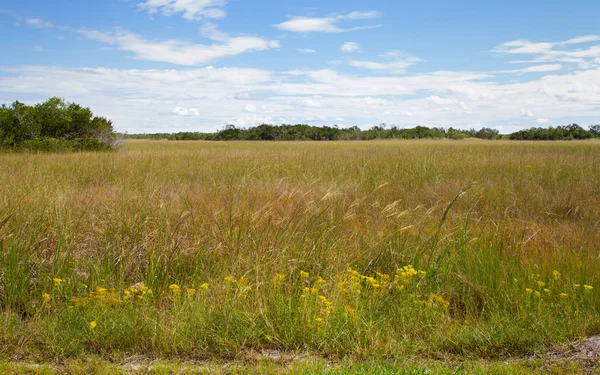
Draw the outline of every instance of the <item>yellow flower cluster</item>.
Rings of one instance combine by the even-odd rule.
[[[540,298],[544,295],[552,296],[552,290],[559,289],[562,284],[560,282],[561,277],[561,273],[557,270],[553,270],[552,275],[549,282],[539,280],[540,276],[539,274],[533,274],[529,276],[529,280],[535,281],[535,287],[526,287],[524,292],[528,295],[531,295],[537,298]],[[558,293],[558,297],[563,300],[568,298],[570,295],[564,291]],[[583,285],[583,291],[587,293],[591,292],[593,290],[593,286],[589,285]],[[574,295],[578,295],[577,291],[581,289],[581,284],[573,284],[574,291]]]
[[[87,296],[76,298],[72,298],[71,301],[75,307],[85,307],[91,304],[99,304],[103,307],[108,307],[118,305],[123,303],[124,301],[119,298],[119,294],[115,288],[107,289],[103,287],[96,287],[95,291],[90,292]]]

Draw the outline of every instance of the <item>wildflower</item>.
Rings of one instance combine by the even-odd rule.
[[[314,286],[315,288],[319,288],[323,286],[326,282],[324,279],[319,276],[315,281]]]
[[[64,280],[59,278],[53,278],[54,285],[58,287]]]
[[[107,290],[106,288],[101,287],[97,287],[96,289],[96,293],[99,295],[103,295],[106,294]]]
[[[303,279],[305,279],[309,277],[309,273],[304,271],[300,271],[300,277]]]
[[[315,321],[320,322],[323,320],[321,317],[318,317],[314,318]]]
[[[536,297],[540,297],[541,295],[542,294],[538,291],[535,291],[534,293]]]
[[[574,284],[575,289],[576,288],[579,288],[580,286],[580,284]]]
[[[226,276],[224,280],[229,283],[236,283],[237,281],[234,277],[230,276]]]
[[[173,294],[178,295],[182,294],[181,293],[181,290],[179,286],[177,284],[173,284],[169,286],[169,288]]]
[[[204,283],[200,285],[199,288],[205,290],[207,290],[209,288],[209,284],[208,283]]]
[[[562,298],[566,298],[568,295],[565,293],[561,293],[558,295]]]
[[[97,325],[97,322],[95,321],[91,321],[89,324],[91,329],[95,329]]]
[[[561,275],[559,271],[555,270],[552,273],[555,280],[559,280],[558,279],[560,276]]]
[[[42,296],[44,300],[44,301],[48,302],[50,300],[51,296],[47,293],[43,293]]]
[[[242,277],[239,279],[239,283],[242,284],[247,284],[248,280],[246,277]]]
[[[272,281],[274,282],[272,283],[276,286],[282,283],[286,276],[284,275],[286,274],[276,273],[275,276]]]
[[[545,282],[541,281],[537,281],[537,285],[541,288],[545,286],[546,285]]]
[[[187,296],[192,296],[196,294],[196,289],[190,288],[189,287],[186,291]]]
[[[533,289],[529,288],[527,288],[525,289],[526,293],[531,294],[533,291]]]
[[[355,315],[356,311],[355,309],[348,305],[346,305],[344,306],[346,311],[351,315]]]
[[[519,280],[517,278],[513,278],[513,281],[515,284],[518,283]]]
[[[445,299],[442,296],[431,293],[430,296],[430,300],[431,302],[435,302],[437,305],[441,306],[446,309],[448,308],[450,303]]]
[[[584,285],[584,288],[586,292],[588,292],[592,290],[593,288],[592,286],[588,285]]]
[[[546,293],[550,293],[550,290],[546,288],[542,290]]]

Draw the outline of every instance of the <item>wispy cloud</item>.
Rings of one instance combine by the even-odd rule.
[[[352,42],[345,42],[340,48],[341,51],[344,52],[350,53],[351,52],[360,52],[361,50],[360,46],[358,43]]]
[[[183,18],[192,21],[204,19],[219,19],[226,16],[225,10],[223,9],[227,2],[226,0],[148,0],[137,4],[140,9],[147,10],[151,14],[161,13],[167,16],[173,15],[181,13]]]
[[[297,48],[296,50],[301,53],[316,53],[317,51],[313,49],[305,48]]]
[[[275,40],[267,40],[259,37],[245,36],[232,37],[215,29],[209,32],[205,30],[204,35],[216,41],[211,45],[198,44],[177,40],[148,40],[122,29],[115,29],[110,32],[104,32],[86,29],[81,29],[77,32],[86,38],[114,46],[123,51],[132,52],[137,59],[153,61],[157,61],[189,66],[206,64],[226,57],[252,51],[262,51],[279,47],[279,42]]]
[[[49,21],[39,18],[27,18],[25,21],[26,24],[37,28],[49,28],[53,26],[53,24]]]
[[[570,63],[578,64],[580,67],[585,68],[598,65],[598,60],[600,57],[600,45],[590,45],[588,44],[600,41],[600,35],[586,35],[559,42],[534,42],[527,40],[515,40],[504,43],[492,49],[493,53],[508,55],[529,55],[533,57],[528,60],[515,60],[510,62],[517,63],[547,62]],[[572,49],[573,46],[587,44],[587,48]]]
[[[305,34],[315,32],[336,33],[374,28],[382,25],[359,26],[350,28],[342,28],[338,25],[345,21],[352,21],[377,18],[382,15],[376,11],[355,11],[341,15],[333,15],[325,17],[307,17],[299,16],[293,17],[289,20],[276,25],[274,26],[282,30]]]
[[[378,55],[384,60],[380,61],[348,60],[348,65],[354,67],[367,69],[380,71],[388,73],[404,73],[406,69],[415,64],[423,61],[422,59],[412,56],[400,51],[391,51]]]

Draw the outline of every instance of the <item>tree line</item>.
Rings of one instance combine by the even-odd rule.
[[[521,140],[562,140],[600,138],[600,125],[592,125],[587,130],[576,124],[545,128],[533,128],[506,135],[500,134],[498,130],[488,128],[463,130],[463,129],[417,126],[413,128],[400,128],[383,124],[374,126],[367,130],[362,130],[358,127],[342,128],[325,126],[319,127],[305,124],[289,125],[275,125],[263,124],[255,127],[241,128],[231,125],[227,125],[221,130],[212,133],[190,132],[143,134],[123,134],[123,137],[131,139],[147,139],[228,141],[233,140],[279,140],[283,141],[294,140],[362,140],[385,139],[457,139],[474,138],[492,140],[502,139]]]
[[[58,151],[95,151],[112,149],[116,140],[116,134],[111,121],[103,117],[94,116],[91,110],[74,103],[68,103],[61,99],[54,97],[42,103],[30,106],[17,101],[10,106],[2,105],[0,109],[0,149],[32,150],[53,152]]]

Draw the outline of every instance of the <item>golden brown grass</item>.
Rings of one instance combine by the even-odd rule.
[[[527,354],[600,332],[600,259],[600,142],[421,141],[232,143],[131,141],[120,152],[43,155],[25,154],[0,154],[0,224],[0,235],[3,320],[0,329],[0,351],[25,358],[66,358],[91,353],[107,357],[137,354],[166,358],[234,358],[244,350],[308,351],[319,355],[354,358],[451,355],[488,358]],[[96,287],[115,288],[116,307],[100,303],[73,307],[73,298],[87,298]],[[141,281],[154,292],[136,305],[125,303],[124,290]],[[394,282],[399,268],[410,265],[425,272],[401,290]],[[358,272],[361,294],[352,298],[339,284],[350,267]],[[326,280],[308,303],[304,289],[319,285],[318,276]],[[378,273],[391,279],[374,288],[369,277],[382,280]],[[272,285],[276,274],[284,275],[280,287]],[[183,290],[179,297],[168,287],[174,283]],[[224,281],[230,275],[237,283]],[[57,286],[53,278],[65,280]]]

